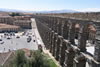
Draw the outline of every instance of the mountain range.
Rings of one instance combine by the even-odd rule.
[[[27,11],[14,9],[8,9],[0,8],[0,12],[25,12],[38,13],[72,13],[77,12],[79,11],[69,10],[59,10],[47,11]]]
[[[52,11],[38,11],[35,13],[74,13],[79,11],[69,10],[54,10]]]

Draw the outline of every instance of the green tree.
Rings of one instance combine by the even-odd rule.
[[[23,14],[13,12],[9,14],[9,15],[13,17],[16,16],[23,16]]]
[[[26,64],[26,60],[28,59],[26,59],[24,51],[20,50],[19,49],[16,53],[16,54],[15,58],[11,61],[10,65],[12,66],[10,67],[23,67],[24,64]]]
[[[16,53],[16,54],[15,58],[11,61],[9,66],[12,67],[50,67],[49,61],[48,60],[43,54],[40,50],[36,51],[30,51],[31,53],[30,54],[31,56],[26,58],[25,55],[24,51],[20,50],[19,49]]]
[[[38,50],[38,51],[33,52],[33,57],[35,58],[34,67],[50,67],[48,59],[41,53],[42,52]]]

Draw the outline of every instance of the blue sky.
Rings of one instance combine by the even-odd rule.
[[[26,10],[31,11],[29,10],[33,11],[37,11],[52,10],[57,10],[68,9],[82,11],[100,11],[100,0],[0,0],[0,8],[15,9],[22,10]]]

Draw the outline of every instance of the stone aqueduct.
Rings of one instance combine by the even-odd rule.
[[[38,29],[44,43],[47,49],[49,49],[52,54],[56,60],[60,63],[62,67],[87,67],[86,65],[88,64],[88,67],[96,67],[100,67],[100,22],[91,21],[85,20],[75,19],[59,17],[51,16],[37,15],[33,16],[35,17],[37,24]],[[95,47],[94,54],[89,53],[86,49],[87,45],[87,41],[93,46]],[[78,40],[76,43],[75,39]]]

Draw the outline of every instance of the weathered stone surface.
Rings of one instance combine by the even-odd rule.
[[[75,44],[74,40],[75,38],[75,23],[72,23],[70,19],[69,21],[68,21],[70,26],[69,29],[69,41],[72,43],[70,44]]]
[[[46,47],[46,49],[47,47],[58,62],[59,60],[59,62],[62,66],[63,67],[86,67],[86,62],[88,62],[91,67],[100,67],[100,23],[98,22],[84,20],[78,19],[65,18],[52,16],[52,15],[45,16],[39,15],[40,16],[36,16],[37,26],[42,39]],[[95,47],[95,51],[93,56],[89,53],[87,52],[86,47],[87,40],[89,40],[89,38],[94,38],[90,40],[93,41],[94,39]],[[91,33],[89,26],[89,25],[93,25],[96,31],[96,33]],[[75,39],[78,39],[78,45],[75,44]],[[77,24],[80,26],[78,27],[74,26]],[[92,30],[94,30],[93,28]]]
[[[61,36],[58,36],[57,44],[56,53],[56,60],[59,60],[59,56],[60,50],[60,46],[62,42],[61,41]]]
[[[97,30],[96,35],[95,46],[95,50],[94,57],[99,63],[100,61],[100,37],[99,39],[100,35],[100,26],[96,27]]]

